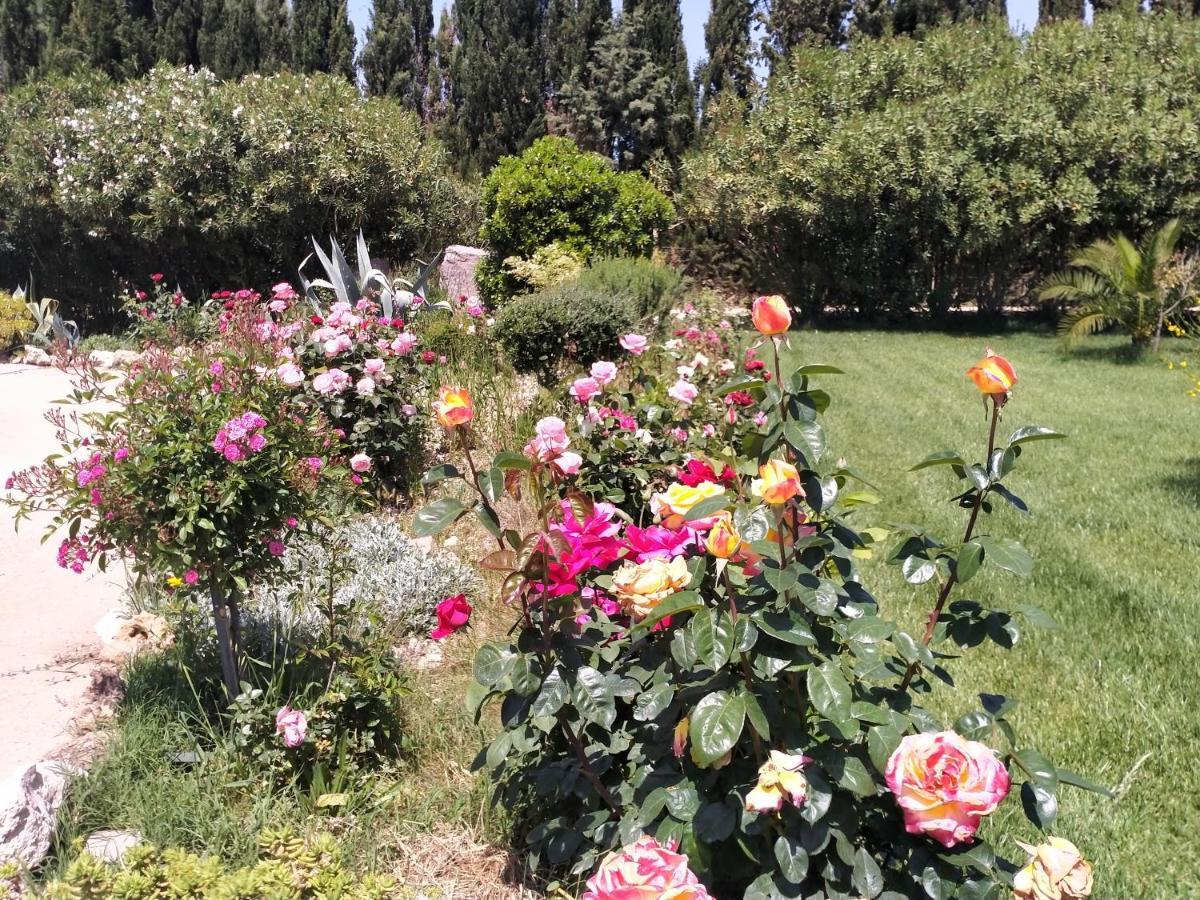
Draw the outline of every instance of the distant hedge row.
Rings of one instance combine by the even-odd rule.
[[[809,312],[830,306],[863,317],[944,310],[973,300],[990,310],[1024,294],[1032,280],[1062,265],[1068,249],[1114,230],[1138,234],[1177,214],[1197,225],[1200,202],[1200,20],[1161,15],[1100,15],[1094,25],[1072,23],[1038,28],[1032,36],[1016,38],[1004,26],[964,26],[935,30],[922,40],[864,41],[850,51],[802,49],[772,82],[754,113],[728,108],[700,150],[684,163],[677,244],[695,270],[731,277],[751,287],[782,289]]]
[[[192,289],[256,285],[274,278],[293,278],[297,264],[311,249],[308,236],[335,233],[346,238],[363,228],[374,253],[400,261],[450,241],[472,238],[477,204],[451,176],[442,150],[425,140],[419,120],[399,105],[384,99],[362,100],[352,85],[331,76],[252,76],[239,83],[219,83],[207,73],[161,67],[143,79],[114,86],[98,75],[32,83],[0,98],[0,289],[26,282],[32,269],[38,292],[67,302],[79,318],[103,318],[118,282],[160,271],[171,281]]]

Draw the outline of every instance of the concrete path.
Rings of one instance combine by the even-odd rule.
[[[95,626],[106,613],[120,605],[120,567],[103,574],[90,570],[81,576],[56,566],[57,538],[40,543],[48,517],[24,521],[15,533],[11,508],[0,504],[0,782],[43,757],[68,740],[67,728],[89,682],[92,654],[100,645]],[[45,411],[70,392],[69,376],[54,368],[0,364],[0,486],[10,473],[41,461],[47,455],[60,449],[52,426],[42,417]]]

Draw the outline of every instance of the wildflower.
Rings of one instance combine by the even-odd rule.
[[[190,569],[185,572],[183,579],[184,583],[190,586],[196,584],[199,580],[199,573],[194,569]]]
[[[280,557],[284,555],[286,551],[286,548],[283,542],[277,539],[268,540],[268,550],[271,555],[276,557]]]

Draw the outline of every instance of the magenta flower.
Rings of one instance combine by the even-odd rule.
[[[114,453],[114,461],[118,463],[122,462],[129,457],[130,453],[129,449],[125,447],[119,447]]]
[[[442,600],[436,607],[437,626],[430,632],[430,637],[435,640],[441,640],[466,626],[472,612],[472,606],[466,599],[465,594],[458,594]]]
[[[272,556],[279,557],[283,556],[286,551],[284,543],[277,539],[268,540],[268,548],[269,552]]]
[[[190,569],[185,572],[184,578],[184,582],[189,585],[195,585],[199,580],[199,573],[194,569]]]
[[[361,452],[350,458],[350,466],[353,471],[359,473],[364,473],[370,470],[372,466],[372,461],[370,456],[363,452]]]
[[[575,380],[572,385],[569,391],[570,395],[582,403],[586,404],[591,397],[595,396],[601,392],[601,387],[597,380],[591,377],[583,377]]]

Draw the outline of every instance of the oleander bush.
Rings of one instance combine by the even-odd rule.
[[[672,204],[646,179],[638,173],[617,173],[610,162],[598,154],[581,151],[570,138],[548,137],[540,139],[521,155],[503,158],[484,181],[481,194],[483,220],[480,235],[490,254],[480,263],[476,276],[482,297],[495,308],[530,286],[505,269],[505,259],[529,260],[551,244],[587,263],[597,256],[647,255],[653,247],[657,231],[667,225],[675,214]]]
[[[1200,200],[1200,92],[1200,19],[1110,13],[1098,15],[1093,23],[1063,22],[1018,37],[1003,23],[938,28],[918,40],[903,38],[857,42],[850,50],[802,48],[774,72],[765,96],[748,115],[731,110],[684,165],[678,202],[683,224],[676,240],[694,270],[787,290],[808,317],[829,309],[867,321],[940,313],[970,302],[993,314],[1064,264],[1071,249],[1116,232],[1145,233],[1177,215],[1193,223]]]

